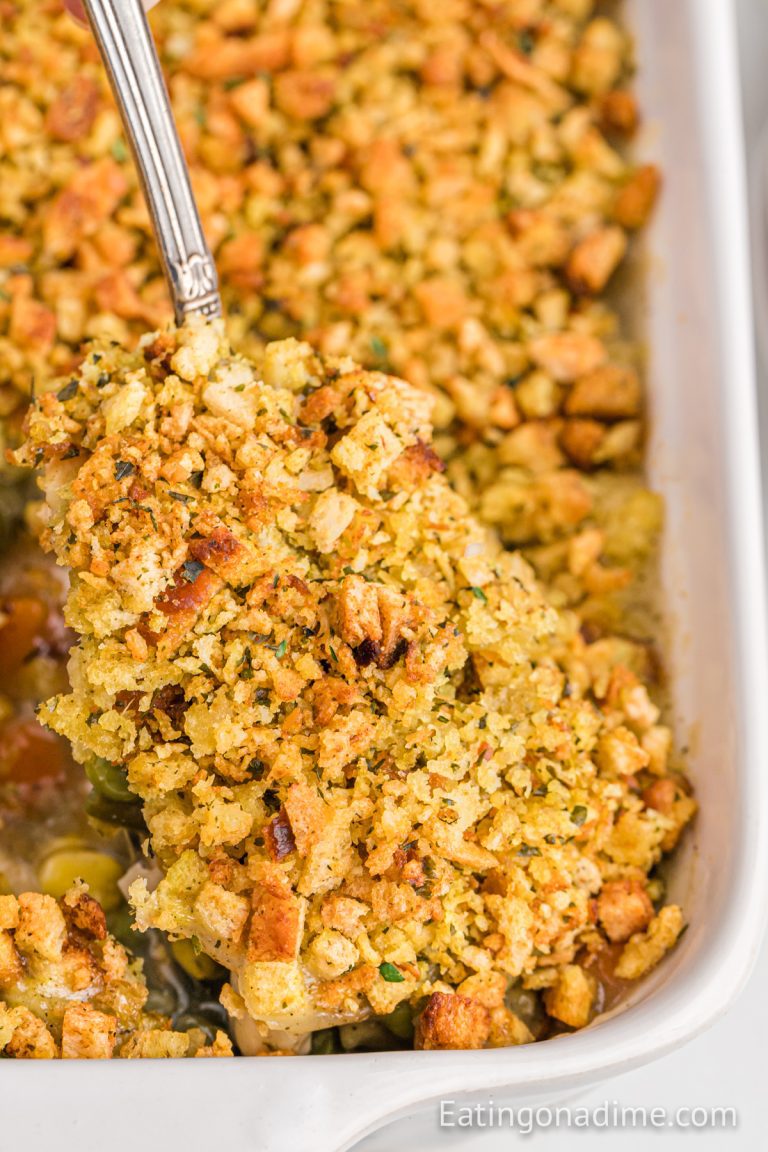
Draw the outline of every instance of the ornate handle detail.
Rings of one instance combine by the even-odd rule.
[[[222,313],[214,261],[206,244],[154,43],[140,0],[83,0],[85,10],[106,69],[144,190],[178,324],[194,312],[215,318]]]
[[[217,275],[211,256],[207,253],[191,253],[187,261],[174,266],[174,274],[179,278],[175,288],[178,298],[186,302],[186,311],[200,311],[209,316],[221,316],[221,306],[217,291]]]

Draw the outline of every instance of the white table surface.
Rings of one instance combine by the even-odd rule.
[[[424,1111],[390,1125],[360,1143],[354,1152],[435,1152],[439,1149],[466,1152],[500,1152],[522,1144],[541,1152],[563,1152],[567,1149],[591,1149],[596,1146],[629,1152],[652,1149],[656,1152],[678,1152],[681,1147],[754,1152],[768,1148],[768,1083],[765,1076],[768,1057],[768,940],[748,987],[727,1016],[705,1034],[678,1051],[642,1069],[614,1079],[578,1098],[577,1105],[595,1107],[607,1101],[626,1106],[664,1107],[670,1113],[682,1106],[729,1106],[737,1109],[738,1123],[735,1131],[646,1129],[642,1131],[541,1130],[525,1138],[508,1129],[462,1131],[439,1129],[436,1110]],[[739,12],[745,125],[748,151],[752,151],[763,126],[768,123],[768,0],[736,0]],[[768,371],[763,370],[761,384],[761,425],[764,445],[768,446]],[[768,509],[768,466],[763,482]]]

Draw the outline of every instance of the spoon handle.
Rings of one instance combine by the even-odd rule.
[[[222,311],[215,266],[204,236],[151,32],[140,0],[83,0],[84,9],[102,57],[141,179],[178,324],[196,312],[208,317],[219,317]]]

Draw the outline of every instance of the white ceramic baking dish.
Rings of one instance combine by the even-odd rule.
[[[665,494],[667,510],[662,576],[669,629],[667,650],[679,739],[690,746],[690,765],[702,812],[673,873],[673,893],[683,900],[691,926],[678,948],[626,1004],[581,1033],[524,1048],[466,1053],[410,1053],[222,1061],[45,1064],[4,1061],[0,1075],[0,1131],[8,1147],[109,1148],[113,1152],[146,1147],[170,1152],[227,1147],[243,1152],[340,1152],[384,1121],[442,1095],[531,1101],[570,1091],[645,1062],[694,1036],[725,1011],[745,982],[760,942],[768,881],[768,772],[763,758],[768,748],[763,561],[742,145],[734,26],[731,0],[636,0],[627,4],[627,18],[637,34],[640,95],[646,118],[643,147],[665,170],[665,192],[649,241],[647,322],[653,431],[650,462],[653,483]]]

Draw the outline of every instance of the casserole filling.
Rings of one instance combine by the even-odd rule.
[[[143,955],[152,998],[165,1022],[203,1023],[213,1045],[220,984],[243,1051],[392,1047],[467,1047],[524,1042],[587,1023],[663,956],[683,927],[680,910],[664,906],[663,859],[696,809],[664,719],[651,561],[661,502],[642,485],[642,363],[604,292],[657,197],[658,171],[623,154],[637,124],[630,37],[589,0],[454,0],[440,5],[303,1],[276,4],[197,0],[162,6],[152,15],[208,235],[222,275],[228,332],[161,333],[132,355],[98,343],[78,371],[84,339],[131,343],[169,316],[146,213],[92,44],[53,4],[20,0],[4,18],[0,44],[6,82],[0,97],[0,422],[12,447],[32,392],[25,463],[44,464],[48,546],[75,571],[67,621],[82,636],[67,696],[62,659],[73,638],[60,621],[61,588],[32,544],[14,539],[0,607],[0,890],[62,893],[84,875],[118,936]],[[21,520],[25,495],[12,468],[3,487],[3,524]],[[29,537],[41,534],[40,507],[32,500],[24,513]],[[137,918],[146,934],[126,929],[128,882]],[[51,729],[72,739],[84,775]]]
[[[529,565],[477,521],[448,483],[431,444],[430,397],[393,377],[362,370],[350,359],[324,359],[293,339],[268,346],[259,367],[231,353],[220,325],[196,325],[147,337],[134,354],[99,344],[68,383],[31,406],[18,463],[37,463],[47,497],[41,541],[72,573],[65,617],[81,638],[68,665],[72,691],[45,701],[38,714],[46,725],[70,740],[78,760],[105,762],[142,801],[151,851],[163,874],[159,882],[138,878],[129,888],[138,926],[190,940],[235,975],[222,994],[231,1014],[255,1021],[263,1041],[394,1014],[405,1005],[420,1009],[415,1040],[421,1047],[524,1043],[534,1035],[505,999],[515,981],[542,988],[549,1015],[574,1028],[590,1021],[599,985],[592,969],[607,945],[624,945],[613,973],[617,979],[638,976],[674,942],[683,924],[677,906],[654,910],[646,875],[674,844],[694,805],[656,755],[666,734],[645,686],[647,652],[625,639],[586,643],[577,615],[548,603]]]

